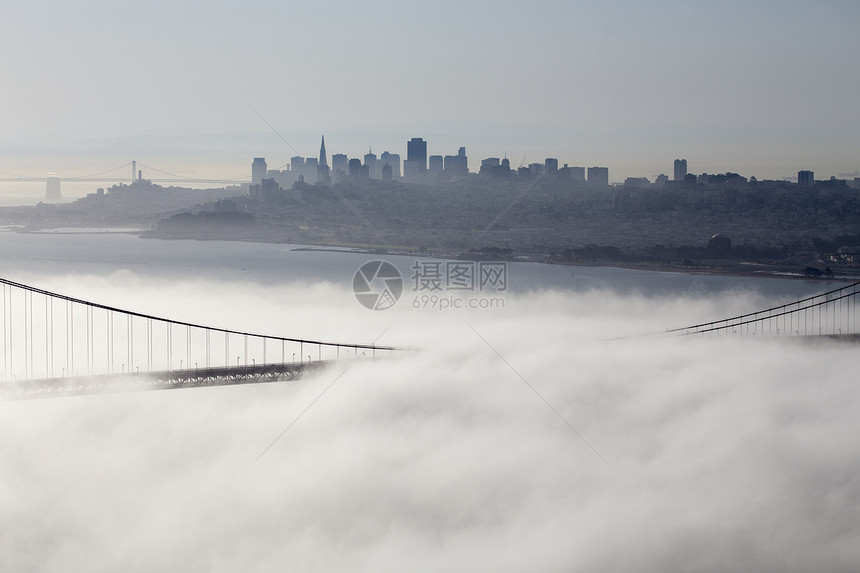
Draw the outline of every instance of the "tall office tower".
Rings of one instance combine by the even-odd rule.
[[[329,184],[331,180],[329,168],[327,161],[326,151],[325,147],[324,136],[322,136],[321,143],[318,166],[317,167],[317,181],[324,184]]]
[[[545,164],[535,162],[528,165],[528,167],[532,176],[541,177],[545,176]]]
[[[556,176],[558,171],[558,159],[554,158],[545,158],[544,172],[547,177],[551,178]]]
[[[468,166],[465,147],[460,147],[457,155],[446,155],[444,158],[444,170],[446,178],[454,180],[465,178],[468,174]]]
[[[414,161],[418,162],[422,170],[426,170],[427,166],[427,143],[421,138],[412,138],[407,144],[407,161]]]
[[[333,154],[332,157],[331,171],[332,177],[335,183],[340,183],[344,181],[349,173],[348,162],[348,158],[346,154]]]
[[[412,181],[417,181],[423,179],[427,170],[427,143],[421,138],[412,138],[407,144],[407,159],[404,165],[404,174],[407,180]]]
[[[399,154],[393,154],[386,151],[380,155],[380,162],[384,168],[386,166],[391,166],[391,178],[395,180],[401,178],[401,160]]]
[[[798,172],[798,187],[812,187],[814,184],[814,172],[812,171],[803,170]]]
[[[262,184],[262,179],[266,177],[267,173],[267,165],[265,159],[261,157],[257,157],[253,159],[252,168],[252,184]]]
[[[435,178],[441,178],[443,171],[444,165],[444,161],[443,156],[439,155],[429,155],[429,161],[428,170],[429,174]]]
[[[687,174],[687,159],[676,159],[674,162],[674,181],[683,181]]]
[[[609,177],[608,168],[604,167],[589,167],[587,170],[587,181],[590,186],[595,187],[604,187],[609,185]]]
[[[451,180],[459,178],[453,174],[458,170],[459,158],[454,155],[445,155],[443,161],[443,167],[444,173],[446,178]]]
[[[364,155],[364,166],[368,169],[369,178],[374,179],[381,179],[381,165],[378,160],[376,155],[372,153],[372,147],[368,153]]]
[[[497,168],[500,167],[500,159],[495,157],[487,158],[482,160],[479,172],[481,176],[493,176],[497,172]]]
[[[294,174],[295,179],[298,180],[301,176],[307,183],[307,178],[305,175],[305,158],[300,156],[293,156],[290,161],[290,166],[291,170]]]

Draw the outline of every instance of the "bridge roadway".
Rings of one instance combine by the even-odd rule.
[[[337,360],[324,360],[315,362],[293,363],[275,363],[206,368],[154,371],[38,379],[0,382],[0,399],[13,400],[96,394],[102,393],[189,388],[262,383],[296,380],[308,372],[334,364]]]

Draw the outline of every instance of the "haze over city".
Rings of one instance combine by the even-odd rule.
[[[0,95],[0,170],[76,172],[78,168],[109,169],[111,160],[139,160],[190,176],[232,177],[244,172],[248,156],[266,156],[277,167],[295,153],[262,120],[269,122],[300,155],[313,155],[324,132],[332,149],[358,157],[370,147],[405,153],[396,147],[415,135],[429,140],[432,153],[446,154],[466,145],[474,158],[507,155],[515,165],[553,157],[573,165],[607,165],[616,181],[667,172],[667,160],[685,156],[703,172],[735,171],[747,176],[781,178],[809,168],[824,177],[858,169],[859,79],[855,64],[860,8],[853,2],[725,2],[709,4],[680,2],[483,2],[419,4],[386,2],[307,4],[255,2],[234,5],[154,2],[132,5],[95,1],[70,4],[46,2],[16,3],[6,7],[0,29],[0,46],[7,57],[0,71],[13,88]]]

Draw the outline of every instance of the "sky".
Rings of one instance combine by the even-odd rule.
[[[612,180],[670,172],[675,157],[687,157],[691,173],[732,171],[760,177],[784,177],[808,168],[823,176],[859,170],[860,74],[855,63],[860,50],[860,6],[855,2],[736,1],[706,2],[443,1],[432,3],[381,1],[320,3],[152,1],[130,3],[84,0],[76,2],[7,2],[0,25],[0,73],[5,89],[0,92],[0,171],[29,174],[55,170],[80,175],[135,160],[183,174],[229,176],[249,170],[252,156],[266,156],[272,168],[287,163],[291,155],[316,156],[323,133],[329,150],[359,157],[369,149],[405,154],[409,137],[427,138],[430,154],[452,154],[465,145],[474,171],[483,157],[507,155],[514,166],[556,156],[562,164],[609,166]]]
[[[121,268],[111,273],[12,271],[15,278],[49,289],[171,316],[271,332],[284,324],[290,334],[368,341],[385,330],[379,342],[420,346],[422,351],[397,358],[338,365],[299,382],[0,402],[0,516],[9,527],[0,528],[0,569],[11,571],[269,571],[287,568],[305,571],[735,571],[855,571],[860,555],[857,537],[860,407],[855,345],[727,338],[605,340],[617,332],[645,332],[759,308],[770,301],[759,293],[734,291],[711,296],[542,291],[508,296],[504,310],[432,313],[401,306],[374,313],[357,304],[347,284],[165,277],[152,268],[143,273]]]

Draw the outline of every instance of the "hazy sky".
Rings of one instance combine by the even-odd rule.
[[[860,4],[853,2],[655,2],[491,1],[241,2],[144,1],[131,3],[85,0],[74,2],[6,2],[0,22],[0,169],[10,171],[30,158],[93,155],[81,164],[110,168],[108,157],[133,158],[174,168],[186,157],[246,169],[254,155],[265,155],[274,167],[296,152],[275,136],[253,110],[260,112],[301,155],[316,155],[320,134],[326,133],[329,151],[360,155],[369,147],[405,154],[405,140],[413,135],[428,138],[430,154],[455,153],[458,145],[467,145],[473,170],[481,157],[508,154],[515,166],[553,156],[573,165],[607,165],[613,177],[669,172],[674,157],[687,157],[692,172],[737,170],[748,175],[783,176],[807,167],[822,175],[859,169],[860,73],[855,63],[860,52]]]

